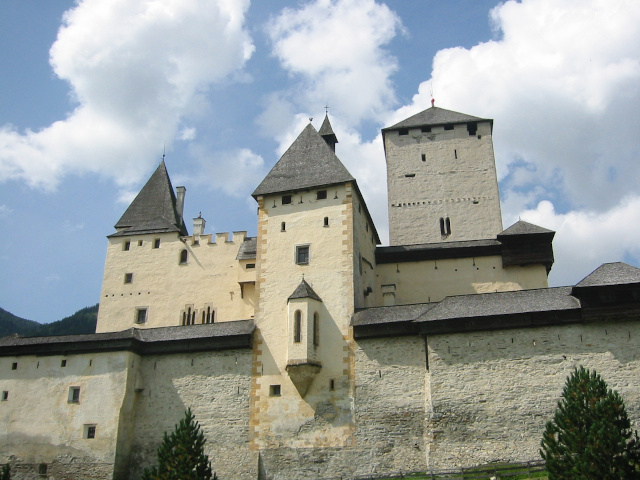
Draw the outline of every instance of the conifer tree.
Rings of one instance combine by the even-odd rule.
[[[567,380],[553,420],[547,423],[541,444],[540,454],[545,461],[549,480],[588,480],[639,479],[640,451],[637,433],[633,436],[623,400],[618,393],[608,388],[606,382],[595,372],[581,367],[575,369]]]
[[[9,480],[11,479],[10,470],[10,466],[9,464],[5,464],[2,468],[1,472],[0,473],[0,480]]]
[[[174,432],[169,435],[165,432],[163,441],[158,450],[158,465],[143,471],[142,480],[217,480],[216,474],[212,474],[211,463],[208,457],[204,452],[204,447],[206,440],[200,426],[189,408],[185,413],[185,417],[175,426]]]

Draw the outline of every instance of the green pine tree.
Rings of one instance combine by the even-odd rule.
[[[2,470],[0,473],[0,480],[9,480],[11,479],[10,472],[10,466],[9,464],[5,464],[2,468]]]
[[[217,480],[216,474],[212,472],[210,459],[204,452],[204,447],[206,440],[200,426],[189,408],[185,413],[185,417],[175,426],[174,432],[169,435],[165,432],[162,444],[158,447],[158,464],[150,469],[145,469],[142,476],[142,480]]]
[[[575,369],[567,380],[553,420],[547,423],[541,444],[540,454],[545,461],[549,480],[599,480],[640,479],[638,468],[640,464],[640,445],[637,434],[633,435],[622,398],[618,393],[608,388],[606,382],[595,372],[581,367]]]

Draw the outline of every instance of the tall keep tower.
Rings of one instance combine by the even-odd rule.
[[[390,244],[395,245],[461,241],[493,238],[503,230],[502,225],[499,196],[492,140],[493,121],[435,107],[431,107],[403,121],[382,130],[387,166],[388,200]]]

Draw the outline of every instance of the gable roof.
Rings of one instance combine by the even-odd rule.
[[[188,235],[186,225],[176,209],[176,197],[163,160],[122,216],[114,226],[118,231],[110,237],[135,234],[177,232],[183,235]]]
[[[575,287],[579,288],[584,287],[605,286],[627,284],[635,284],[640,283],[640,269],[622,262],[616,262],[614,263],[605,263],[599,267],[578,283]]]
[[[315,129],[312,124],[308,124],[289,148],[271,170],[252,194],[254,197],[264,195],[312,188],[356,181],[351,175],[323,138]]]
[[[294,299],[305,298],[310,298],[322,302],[321,298],[319,297],[308,283],[303,278],[301,282],[295,290],[290,296],[288,300]]]
[[[516,235],[531,234],[554,234],[555,232],[551,230],[530,223],[525,221],[520,220],[499,234],[498,236]]]
[[[455,124],[482,121],[489,121],[492,125],[494,120],[481,118],[433,106],[406,119],[390,127],[383,128],[382,132],[404,128],[441,125],[448,124]]]

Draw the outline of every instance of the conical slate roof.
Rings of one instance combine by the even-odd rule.
[[[499,234],[498,236],[518,235],[531,234],[554,234],[555,232],[551,230],[530,223],[525,221],[520,220]]]
[[[485,121],[494,122],[490,119],[485,119],[457,112],[440,108],[434,106],[416,114],[392,126],[381,129],[383,132],[391,130],[397,130],[403,128],[413,128],[425,126],[432,126],[450,124],[455,124],[471,122]]]
[[[255,197],[263,195],[306,189],[343,183],[355,180],[312,124],[308,124],[289,148],[271,170],[252,194]]]
[[[115,226],[118,231],[114,236],[149,233],[178,232],[182,235],[187,235],[186,227],[176,208],[176,197],[163,160],[122,216]]]
[[[333,137],[335,143],[339,143],[335,134],[332,128],[331,124],[327,115],[326,114],[323,122],[319,131],[319,135],[323,137]]]
[[[298,286],[288,299],[288,300],[302,298],[310,298],[322,302],[321,298],[317,295],[310,285],[309,285],[303,278],[301,282]]]
[[[576,287],[588,287],[640,283],[640,269],[622,262],[616,262],[614,263],[607,263],[603,264],[577,284]]]

